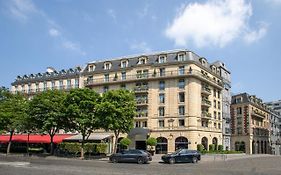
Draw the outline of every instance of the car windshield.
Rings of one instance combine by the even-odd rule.
[[[173,154],[176,154],[184,152],[184,149],[180,149],[176,150]]]

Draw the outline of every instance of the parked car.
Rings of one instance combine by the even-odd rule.
[[[152,160],[151,154],[146,151],[134,149],[130,150],[124,150],[119,153],[113,154],[109,157],[109,160],[114,163],[121,162],[135,162],[139,164],[142,164],[147,163]]]
[[[168,154],[164,155],[161,157],[164,162],[167,163],[173,164],[179,162],[189,162],[196,163],[201,160],[201,153],[199,151],[193,150],[184,149],[180,149],[175,152],[171,154]]]

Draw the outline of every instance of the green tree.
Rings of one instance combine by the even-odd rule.
[[[129,138],[125,137],[126,138],[121,139],[120,143],[121,145],[126,147],[127,149],[128,147],[131,143],[132,142]]]
[[[64,104],[66,107],[66,114],[71,117],[72,124],[71,126],[82,135],[81,148],[81,159],[85,158],[84,157],[84,145],[85,139],[86,141],[92,132],[96,129],[100,128],[98,119],[96,116],[96,106],[100,101],[100,95],[91,89],[86,88],[84,89],[75,89],[71,90],[67,96],[65,102],[64,100]]]
[[[7,155],[8,153],[9,155],[12,142],[12,139],[14,132],[20,130],[22,118],[25,118],[27,115],[27,107],[28,103],[26,98],[22,95],[18,93],[17,94],[13,94],[9,92],[5,89],[1,89],[0,95],[1,93],[0,108],[0,130],[3,130],[10,133],[9,143],[7,149]]]
[[[65,129],[68,125],[70,121],[68,117],[64,114],[65,110],[63,103],[65,99],[66,95],[65,92],[57,90],[48,90],[34,96],[32,100],[30,101],[29,110],[29,114],[35,126],[38,130],[39,132],[44,133],[48,133],[50,137],[51,149],[50,153],[53,154],[54,152],[54,144],[53,139],[56,133],[61,129]]]
[[[127,133],[132,129],[133,125],[134,117],[136,114],[136,106],[134,93],[131,92],[127,90],[121,89],[117,90],[113,90],[107,92],[103,94],[101,103],[97,106],[98,115],[100,118],[101,127],[107,131],[113,131],[115,136],[114,151],[114,153],[116,153],[117,147],[117,141],[119,137],[120,133]]]

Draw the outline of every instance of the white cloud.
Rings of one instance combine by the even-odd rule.
[[[8,10],[12,16],[13,17],[17,19],[21,22],[26,22],[31,14],[38,12],[38,11],[34,5],[31,0],[11,0],[9,3]]]
[[[115,21],[116,21],[116,12],[112,9],[108,9],[107,12],[108,15]]]
[[[146,42],[142,41],[144,42],[134,42],[130,47],[130,49],[139,51],[143,52],[147,52],[145,53],[150,52],[151,52],[151,49]]]
[[[55,28],[51,28],[50,30],[49,28],[49,35],[53,37],[55,37],[60,36],[60,32],[56,29]]]
[[[82,49],[81,51],[80,45],[71,41],[68,41],[66,40],[62,42],[62,46],[66,49],[78,52],[79,53],[82,55],[86,55],[86,51],[85,53]]]
[[[247,3],[243,0],[209,0],[204,3],[191,3],[182,7],[179,11],[178,15],[175,18],[165,31],[165,35],[169,38],[175,41],[176,46],[187,46],[190,42],[194,43],[197,47],[214,46],[224,47],[235,39],[239,37],[252,32],[249,30],[248,21],[252,14],[252,8],[250,3]]]
[[[38,17],[45,23],[47,24],[48,32],[49,36],[54,38],[58,38],[57,42],[61,42],[60,44],[63,48],[79,53],[77,54],[86,55],[86,52],[81,49],[80,45],[72,41],[65,37],[61,31],[63,31],[61,27],[43,11],[36,7],[32,0],[12,0],[7,2],[7,8],[9,13],[12,17],[17,19],[21,22],[25,23],[28,19],[36,15]]]
[[[267,26],[266,24],[262,24],[259,28],[258,30],[254,30],[250,31],[249,32],[245,34],[244,39],[246,43],[252,43],[260,39],[266,35],[267,31]]]

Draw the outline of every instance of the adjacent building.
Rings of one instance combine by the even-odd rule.
[[[270,146],[271,154],[280,155],[281,155],[281,118],[279,113],[272,109],[269,110],[270,114],[270,141]]]
[[[232,96],[231,109],[231,133],[232,131],[231,140],[232,148],[238,151],[242,151],[248,154],[266,154],[271,153],[271,145],[270,138],[271,140],[270,125],[270,119],[271,113],[268,106],[260,99],[253,95],[250,95],[246,93],[236,95]]]
[[[146,147],[145,141],[149,135],[157,139],[156,153],[163,153],[172,152],[179,148],[183,148],[196,149],[197,144],[202,144],[208,150],[210,144],[220,145],[224,143],[226,148],[230,148],[229,128],[230,116],[229,118],[230,86],[230,73],[221,62],[210,63],[204,58],[188,50],[175,50],[146,54],[129,56],[101,61],[89,62],[84,69],[79,68],[57,71],[51,68],[44,73],[26,75],[22,77],[17,77],[16,81],[12,83],[11,91],[14,92],[18,91],[31,96],[36,93],[49,89],[56,89],[67,90],[73,88],[81,88],[86,87],[91,88],[100,93],[103,93],[109,90],[122,88],[130,90],[135,92],[137,107],[137,114],[135,117],[134,129],[127,135],[133,140],[131,147],[142,149]]]

